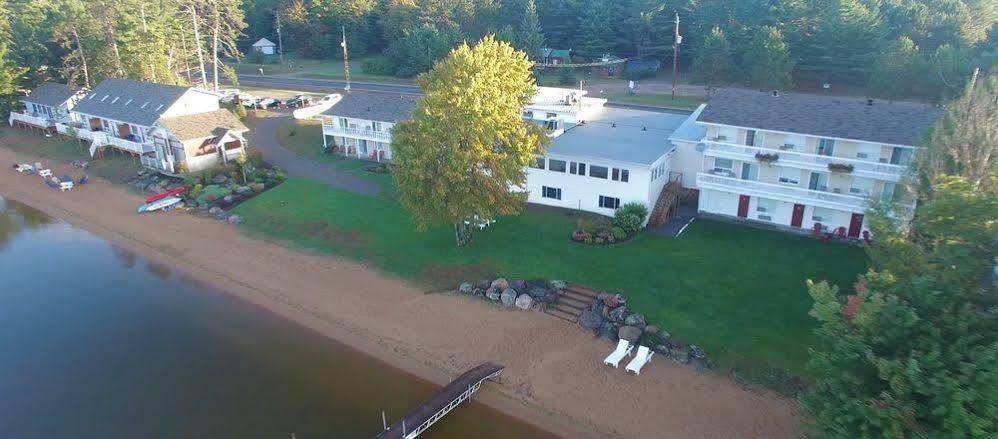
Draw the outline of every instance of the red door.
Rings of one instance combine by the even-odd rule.
[[[798,228],[802,227],[802,223],[804,214],[805,206],[801,204],[794,204],[791,222],[791,226]]]
[[[741,218],[747,218],[749,206],[750,197],[746,195],[739,195],[739,201],[737,213],[737,216]]]
[[[854,238],[858,238],[860,235],[863,222],[864,218],[864,214],[853,213],[851,217],[850,225],[848,231],[848,236]]]

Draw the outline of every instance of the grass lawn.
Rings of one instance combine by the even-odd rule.
[[[260,74],[259,68],[263,69],[265,75],[289,74],[299,74],[303,76],[324,79],[344,79],[345,76],[342,59],[310,59],[287,57],[284,64],[277,64],[275,55],[273,63],[261,64],[242,61],[237,64],[233,59],[228,62],[234,67],[237,73],[246,74]],[[397,77],[386,75],[375,75],[364,73],[362,66],[365,58],[351,59],[350,64],[351,80],[386,82],[401,83],[413,83],[411,79]]]
[[[70,170],[68,162],[75,160],[91,160],[87,143],[78,143],[76,139],[68,138],[62,139],[57,135],[47,138],[39,134],[33,134],[29,131],[9,128],[1,128],[0,133],[0,147],[4,147],[22,154],[39,157],[46,166],[56,166],[53,172],[61,177],[63,170]],[[120,183],[124,178],[133,174],[141,168],[138,158],[109,149],[104,158],[90,161],[87,170],[89,174],[102,177],[116,183]],[[70,175],[75,175],[80,170],[74,170]]]
[[[677,95],[675,99],[672,99],[670,94],[642,93],[632,95],[627,93],[606,93],[600,97],[606,98],[610,102],[635,104],[690,109],[694,109],[704,102],[701,98],[693,96],[687,96]]]
[[[310,250],[336,254],[365,261],[385,271],[435,287],[455,288],[458,281],[497,274],[512,278],[562,279],[626,294],[630,306],[684,341],[700,344],[718,361],[736,366],[743,371],[764,369],[764,365],[777,364],[800,374],[806,359],[806,348],[812,341],[813,320],[807,315],[812,302],[803,284],[807,278],[825,279],[848,286],[865,267],[865,256],[860,248],[820,243],[812,239],[705,220],[696,221],[680,239],[643,235],[627,243],[609,247],[592,247],[570,242],[569,235],[577,214],[562,210],[531,208],[523,215],[503,219],[479,235],[467,248],[455,248],[452,229],[443,225],[418,234],[408,216],[397,202],[387,197],[372,198],[332,189],[323,183],[293,178],[280,186],[240,205],[234,212],[245,217],[247,232],[281,239]]]

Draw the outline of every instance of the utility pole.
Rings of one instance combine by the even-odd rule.
[[[682,40],[682,37],[679,33],[679,27],[680,21],[678,11],[675,15],[674,41],[673,47],[674,51],[673,58],[672,81],[671,95],[673,100],[675,99],[677,79],[678,58],[679,50],[679,46]]]
[[[280,13],[279,11],[275,14],[276,20],[276,28],[278,39],[278,49],[280,60],[281,65],[284,65],[283,48],[282,38],[281,25]]]
[[[348,54],[347,43],[345,35],[345,25],[342,28],[342,37],[341,46],[343,50],[344,68],[346,84],[345,91],[349,92],[351,88],[350,82]]]

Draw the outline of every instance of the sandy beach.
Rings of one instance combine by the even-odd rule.
[[[0,195],[18,200],[181,272],[198,281],[244,299],[399,368],[439,384],[482,361],[497,361],[507,366],[501,381],[476,394],[475,399],[509,414],[567,437],[791,438],[802,432],[796,402],[759,389],[749,389],[725,377],[698,372],[658,357],[636,377],[602,365],[600,360],[613,348],[609,342],[595,338],[577,326],[543,314],[499,309],[488,303],[449,293],[428,294],[421,288],[357,262],[300,251],[243,234],[236,226],[179,212],[139,216],[134,212],[142,197],[98,178],[68,194],[47,188],[36,176],[20,175],[9,168],[12,163],[37,161],[0,147]],[[59,176],[69,166],[64,163],[49,163]]]

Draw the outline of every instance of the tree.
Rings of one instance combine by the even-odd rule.
[[[948,104],[945,115],[935,124],[928,146],[920,151],[917,161],[919,187],[923,198],[932,197],[932,189],[945,174],[963,177],[974,190],[989,191],[993,188],[998,171],[998,100],[998,74],[992,74],[986,78],[971,80],[967,85],[964,95]]]
[[[528,0],[516,33],[516,39],[515,44],[518,49],[523,51],[529,55],[532,59],[538,55],[544,43],[544,36],[540,25],[534,0]]]
[[[884,53],[875,60],[867,91],[870,95],[890,99],[896,99],[908,96],[913,96],[924,93],[922,86],[926,73],[925,65],[914,42],[908,36],[900,36],[888,51]]]
[[[729,80],[733,69],[732,57],[730,45],[723,31],[718,27],[714,27],[699,47],[691,68],[691,72],[695,78],[703,82],[705,86],[710,87],[717,83]]]
[[[750,85],[771,89],[777,89],[787,87],[791,84],[791,73],[794,67],[794,62],[791,58],[781,32],[773,26],[762,26],[754,35],[743,57],[743,64],[747,73],[747,80]]]
[[[9,46],[10,41],[9,30],[7,19],[5,12],[0,12],[0,113],[4,118],[9,113],[13,99],[18,93],[20,89],[21,77],[28,69],[17,66],[10,57]],[[6,11],[6,0],[0,0],[0,10]]]
[[[396,67],[396,74],[405,77],[411,77],[423,72],[429,71],[434,62],[448,53],[460,40],[460,33],[455,29],[450,27],[440,28],[429,24],[421,27],[406,31],[403,37],[392,45],[388,51],[389,57]]]
[[[613,49],[615,41],[614,31],[615,15],[611,3],[598,0],[581,0],[583,4],[580,12],[578,33],[573,40],[579,56],[593,59],[599,58]]]
[[[463,43],[416,80],[426,93],[417,103],[411,119],[394,126],[392,146],[394,166],[391,171],[403,205],[412,215],[421,230],[435,223],[454,224],[457,245],[464,245],[470,241],[474,225],[502,216],[519,213],[525,201],[525,193],[513,189],[525,185],[525,169],[543,150],[547,138],[539,127],[522,119],[521,111],[537,91],[530,71],[532,64],[523,52],[515,50],[511,45],[488,36],[472,47]]]
[[[963,177],[941,177],[934,189],[938,196],[920,207],[911,236],[898,233],[899,226],[887,216],[878,214],[874,232],[878,242],[870,247],[871,269],[858,280],[847,297],[825,282],[807,284],[815,303],[810,314],[819,320],[817,348],[812,349],[808,369],[814,381],[802,402],[817,429],[829,437],[990,437],[998,427],[998,313],[998,292],[991,278],[998,222],[987,220],[998,217],[998,195],[993,191],[977,191]]]

